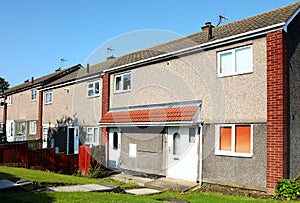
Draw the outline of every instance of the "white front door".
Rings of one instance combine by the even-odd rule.
[[[198,128],[194,127],[168,127],[168,160],[167,177],[194,181],[197,182],[197,175],[199,166],[198,163],[198,148],[197,146],[199,137]]]
[[[110,128],[109,131],[109,159],[108,164],[109,168],[118,169],[120,168],[120,155],[121,137],[121,133],[119,129],[117,128]]]
[[[15,132],[14,128],[15,126],[15,122],[12,120],[8,120],[6,124],[6,131],[7,141],[9,142],[13,142],[14,140],[14,136]]]
[[[78,154],[79,142],[79,127],[77,126],[70,126],[72,127],[68,127],[67,134],[67,154]]]

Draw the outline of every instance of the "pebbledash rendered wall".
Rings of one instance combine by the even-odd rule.
[[[121,163],[120,168],[123,170],[127,170],[131,173],[142,174],[153,174],[166,176],[166,167],[165,163],[166,157],[166,138],[165,131],[164,127],[149,127],[145,128],[133,127],[127,128],[121,128],[122,135],[121,142],[121,150],[120,161]],[[129,144],[136,144],[137,147],[136,156],[132,157],[129,152]]]
[[[289,165],[289,178],[297,178],[300,174],[300,114],[300,55],[300,15],[298,15],[293,22],[289,25],[287,35],[287,59],[288,63],[287,64],[289,72],[288,74],[289,78],[289,86],[288,86],[290,98],[289,109],[289,126],[290,130],[288,135],[289,137],[288,143]]]
[[[216,122],[221,123],[225,122],[229,123],[236,122],[266,122],[267,118],[266,75],[266,43],[264,38],[261,38],[233,45],[198,53],[159,63],[145,66],[123,72],[131,72],[131,91],[120,93],[114,93],[114,76],[122,73],[110,75],[110,108],[134,106],[138,105],[157,104],[171,102],[198,100],[202,100],[201,118],[204,123],[209,123]],[[233,48],[240,47],[244,45],[253,45],[253,73],[220,78],[217,75],[217,52]]]
[[[25,121],[32,120],[37,120],[38,112],[38,95],[36,100],[31,100],[31,90],[26,90],[12,95],[12,105],[7,105],[7,120],[27,120]]]
[[[98,79],[90,80],[89,81],[77,82],[71,85],[48,90],[44,92],[44,96],[47,91],[52,91],[53,95],[53,101],[51,104],[47,104],[46,105],[44,101],[43,122],[45,125],[50,123],[56,125],[58,120],[63,120],[66,118],[70,118],[75,121],[77,125],[79,124],[85,126],[97,126],[99,119],[99,115],[101,115],[101,94],[97,96],[93,97],[88,97],[87,88],[89,82],[99,81],[100,87],[100,94],[102,91],[101,89],[102,85],[100,77]]]
[[[219,156],[215,155],[215,125],[204,125],[203,130],[203,182],[214,183],[225,185],[230,185],[237,186],[259,190],[266,190],[266,150],[267,142],[266,144],[267,124],[265,123],[253,123],[253,156],[249,158],[250,157],[241,157]]]
[[[262,190],[266,190],[266,162],[267,116],[267,90],[266,37],[255,39],[194,54],[151,65],[140,67],[136,69],[125,71],[123,73],[131,72],[131,91],[122,93],[114,93],[114,76],[120,74],[110,75],[110,108],[173,102],[195,100],[202,100],[201,113],[201,119],[204,123],[203,136],[203,181],[215,183],[227,184]],[[218,156],[214,155],[215,145],[215,124],[230,123],[236,124],[241,123],[248,123],[253,124],[253,157],[247,158],[238,157]],[[253,51],[253,73],[218,78],[217,74],[217,52],[243,46],[245,45],[252,45]]]

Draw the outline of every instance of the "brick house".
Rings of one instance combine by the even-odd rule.
[[[113,63],[103,71],[102,104],[102,117],[99,122],[102,129],[102,139],[107,141],[107,166],[118,170],[136,174],[149,174],[202,182],[225,184],[273,192],[277,182],[281,177],[294,178],[300,173],[299,127],[300,117],[298,91],[300,84],[300,41],[300,17],[299,2],[238,21],[215,27],[208,22],[203,28],[201,32],[166,43],[135,52],[116,58]]]
[[[78,146],[83,144],[92,147],[101,145],[101,133],[98,122],[102,104],[102,76],[101,74],[104,68],[108,66],[112,61],[108,60],[100,64],[98,64],[79,69],[68,75],[45,85],[40,89],[46,93],[51,93],[53,96],[53,101],[46,103],[43,109],[43,125],[44,131],[50,141],[49,146],[56,147],[58,152],[65,152],[68,154],[78,153]]]
[[[42,87],[60,78],[64,77],[81,68],[81,65],[76,65],[62,70],[58,69],[55,72],[45,76],[35,79],[33,77],[29,80],[27,80],[22,84],[12,87],[5,91],[1,94],[3,105],[1,106],[0,113],[1,111],[0,122],[4,133],[6,133],[6,138],[8,142],[30,140],[42,140],[43,130],[42,126],[43,122],[42,118],[44,105],[44,102],[50,100],[52,95],[48,95],[43,91],[39,89]]]

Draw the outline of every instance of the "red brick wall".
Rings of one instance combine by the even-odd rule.
[[[7,101],[7,96],[4,96],[4,101],[3,116],[3,132],[4,132],[6,136],[6,141],[7,139],[7,130],[6,132],[7,128],[6,130],[7,116],[7,106],[6,99]]]
[[[109,103],[110,85],[110,76],[107,72],[103,77],[103,80],[102,85],[103,83],[102,90],[102,116],[108,112],[109,107]],[[106,127],[103,127],[102,130],[102,145],[105,146],[108,140],[108,135]]]
[[[38,121],[37,126],[38,140],[40,140],[40,145],[42,145],[42,139],[43,129],[42,125],[43,121],[42,118],[43,120],[43,91],[39,91],[38,94]]]
[[[283,30],[279,30],[268,34],[266,38],[267,44],[267,173],[267,191],[270,193],[274,193],[276,185],[279,179],[287,176],[287,92],[286,47],[285,34]]]

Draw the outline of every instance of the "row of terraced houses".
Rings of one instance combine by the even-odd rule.
[[[101,63],[84,67],[79,64],[36,79],[32,78],[19,85],[6,90],[1,96],[0,120],[2,131],[6,133],[7,142],[26,140],[39,140],[43,148],[54,147],[58,153],[64,151],[68,154],[78,153],[78,145],[105,146],[105,163],[106,167],[129,173],[140,175],[147,174],[189,180],[201,183],[205,182],[238,186],[272,192],[279,178],[295,178],[300,172],[300,34],[300,2],[293,4],[238,21],[215,27],[208,21],[200,32],[162,44],[107,60]]]

